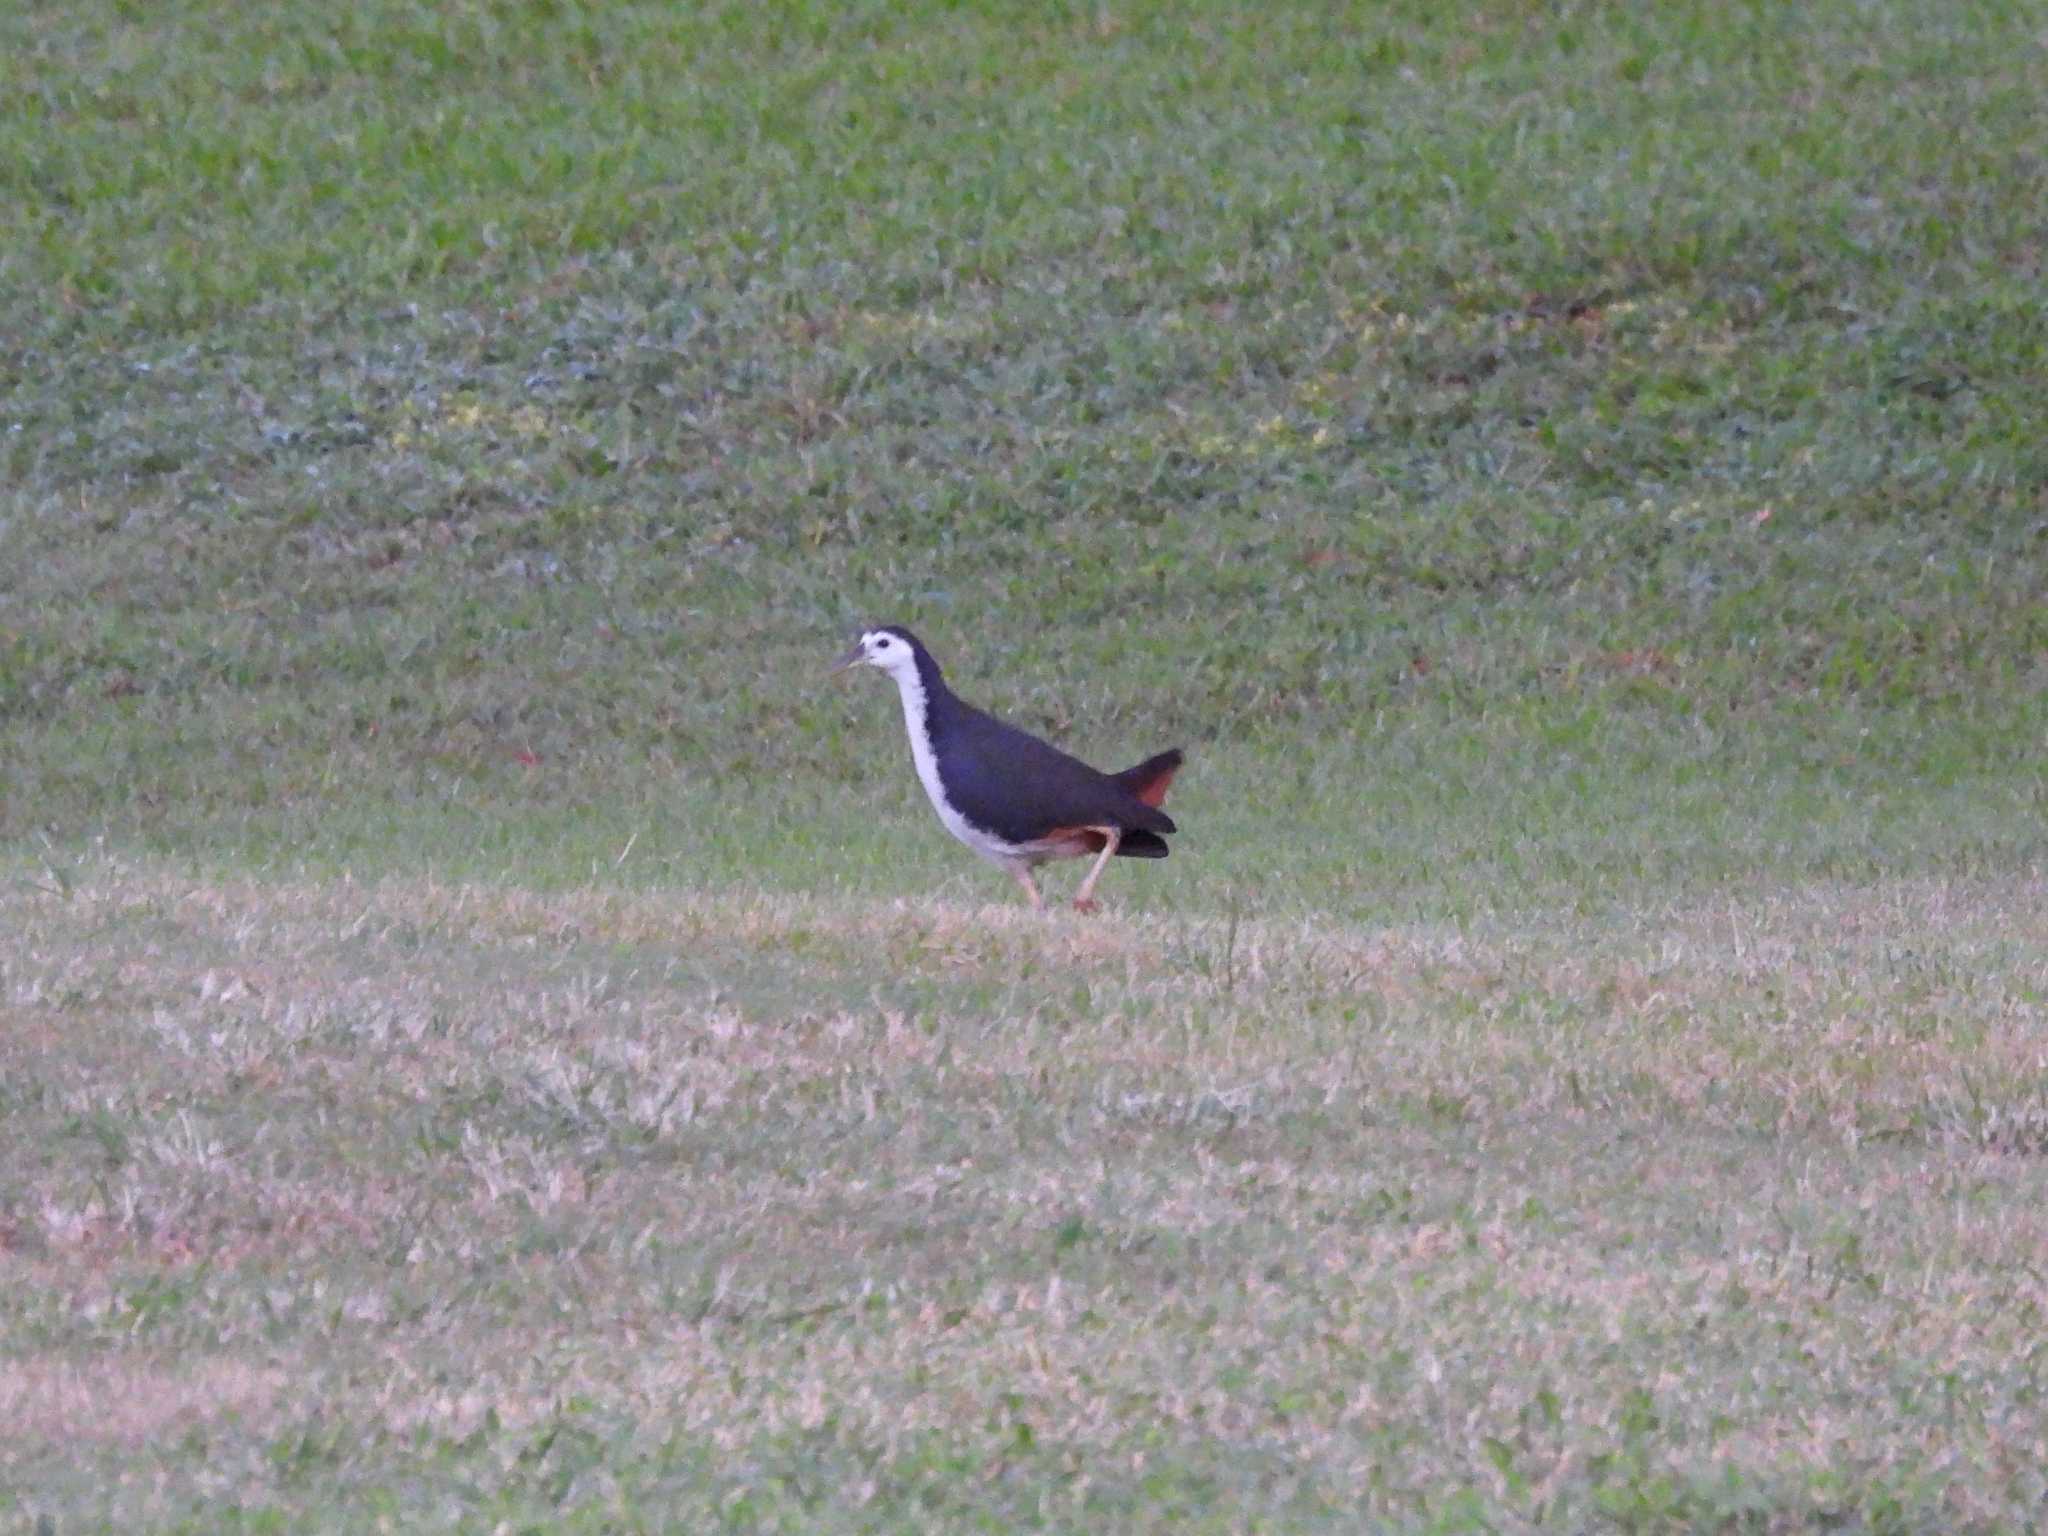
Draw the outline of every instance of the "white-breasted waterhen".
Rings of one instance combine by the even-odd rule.
[[[1167,750],[1117,774],[1105,774],[1033,736],[963,702],[948,688],[930,651],[907,629],[892,625],[867,630],[831,670],[864,663],[888,674],[899,688],[914,765],[939,819],[958,841],[1012,873],[1037,910],[1043,905],[1030,871],[1049,859],[1097,855],[1073,902],[1078,910],[1094,911],[1093,889],[1110,856],[1164,858],[1176,824],[1159,807],[1184,757],[1180,749]]]

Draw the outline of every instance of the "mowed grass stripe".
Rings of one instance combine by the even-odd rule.
[[[15,1468],[49,1490],[106,1456],[175,1458],[174,1425],[309,1517],[375,1509],[388,1479],[451,1489],[481,1457],[579,1425],[606,1447],[556,1494],[593,1515],[615,1484],[648,1498],[759,1495],[789,1513],[795,1464],[918,1502],[935,1456],[974,1469],[973,1507],[1002,1510],[1060,1465],[1158,1467],[1241,1513],[1286,1483],[1305,1521],[1350,1505],[1419,1520],[1462,1487],[1504,1514],[1557,1519],[1650,1497],[1700,1519],[1723,1498],[1819,1513],[1891,1488],[1967,1522],[2002,1486],[1952,1478],[1953,1453],[1997,1458],[2030,1394],[2043,1101],[2039,881],[1787,887],[1626,921],[1466,929],[1031,919],[1009,908],[384,884],[197,884],[171,870],[112,863],[81,873],[69,900],[17,889],[5,902],[20,948],[5,964],[12,1175],[9,1329],[26,1347],[8,1406]],[[1074,1518],[1180,1507],[1141,1475],[1072,1490]],[[65,1403],[121,1379],[168,1406],[83,1427]],[[110,1482],[91,1504],[131,1519],[196,1508]],[[1850,1492],[1829,1449],[1848,1440],[1879,1476]],[[540,1508],[537,1475],[504,1481],[504,1509]],[[1917,1373],[1938,1358],[1948,1386],[1923,1399]]]

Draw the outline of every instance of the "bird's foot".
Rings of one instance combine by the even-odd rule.
[[[1074,910],[1081,913],[1088,914],[1096,913],[1099,909],[1099,903],[1091,897],[1079,896],[1074,899],[1073,904]]]

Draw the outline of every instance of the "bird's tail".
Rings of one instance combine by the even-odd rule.
[[[1118,856],[1145,858],[1163,858],[1169,855],[1169,846],[1164,837],[1157,833],[1141,829],[1123,831],[1116,850]]]
[[[1145,804],[1157,808],[1162,804],[1168,788],[1185,760],[1181,749],[1175,748],[1157,754],[1134,766],[1111,776],[1118,785]]]

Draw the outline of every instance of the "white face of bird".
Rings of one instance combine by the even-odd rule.
[[[900,633],[884,628],[865,631],[854,645],[837,662],[832,670],[837,671],[860,664],[870,665],[898,679],[906,673],[914,675],[916,663],[914,646]]]

